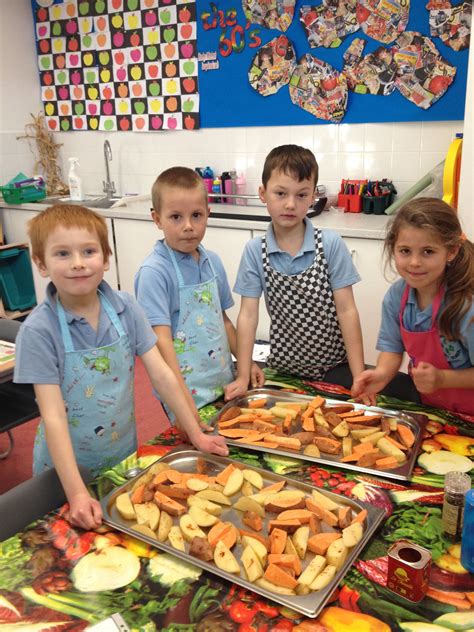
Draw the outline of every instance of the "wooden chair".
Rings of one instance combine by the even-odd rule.
[[[33,386],[29,384],[16,384],[11,381],[0,383],[0,433],[6,432],[8,436],[9,444],[6,450],[0,453],[0,459],[6,458],[10,453],[14,444],[12,429],[39,416],[39,410],[35,398]],[[0,318],[0,339],[9,342],[15,342],[16,336],[21,325],[18,321],[8,319]]]
[[[32,522],[44,516],[52,510],[56,509],[66,502],[66,497],[58,476],[53,467],[18,485],[0,496],[0,542],[14,535],[22,530]],[[86,484],[92,480],[92,475],[88,469],[79,465],[81,476]]]

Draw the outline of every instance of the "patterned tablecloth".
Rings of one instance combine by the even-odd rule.
[[[64,508],[31,525],[22,532],[0,544],[0,631],[83,630],[119,611],[132,630],[175,632],[265,631],[280,632],[383,632],[387,631],[440,632],[451,630],[474,630],[474,577],[460,566],[460,546],[445,537],[441,529],[441,509],[443,497],[443,476],[416,465],[410,483],[389,482],[381,477],[374,477],[287,458],[240,449],[230,449],[232,458],[384,508],[388,517],[347,574],[317,619],[309,619],[168,555],[160,552],[137,540],[113,531],[100,535],[73,529],[63,518]],[[420,413],[428,416],[422,452],[441,450],[451,453],[454,466],[474,457],[474,420],[421,406],[380,397],[377,403],[383,407]],[[416,605],[387,590],[387,549],[398,539],[407,539],[430,549],[433,559],[427,596]],[[74,566],[85,556],[111,544],[127,549],[139,570],[125,587],[114,589],[105,573],[102,577],[91,563],[89,581],[84,592],[84,568],[79,578]],[[136,453],[114,468],[103,473],[94,484],[94,490],[100,498],[125,480],[124,473],[132,466],[146,466],[183,441],[173,429],[139,448]],[[267,371],[268,385],[346,400],[349,394],[338,386],[285,379]],[[208,406],[201,411],[204,420],[216,414],[216,406]]]

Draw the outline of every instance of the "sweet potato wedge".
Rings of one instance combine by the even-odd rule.
[[[278,528],[274,528],[271,532],[269,537],[270,549],[270,553],[282,554],[285,549],[287,539],[288,535],[286,531],[282,529]]]
[[[215,547],[218,541],[222,541],[230,550],[233,547],[237,539],[238,532],[235,526],[229,522],[218,522],[210,529],[207,535],[207,538],[212,547]]]
[[[180,516],[186,513],[186,508],[182,505],[163,493],[159,491],[155,491],[153,499],[156,504],[160,510],[167,512],[170,516]]]
[[[233,406],[232,406],[223,413],[221,415],[218,420],[220,422],[225,422],[233,419],[241,414],[241,410],[239,407]]]
[[[280,520],[290,520],[294,519],[298,520],[302,524],[309,523],[310,519],[313,514],[310,510],[304,509],[296,509],[292,510],[285,510],[278,514],[277,519]]]
[[[287,568],[291,568],[298,577],[301,573],[302,569],[300,558],[296,555],[286,554],[278,554],[270,553],[268,556],[268,564],[275,564],[279,566]]]
[[[378,469],[391,469],[399,467],[400,465],[399,461],[394,457],[390,456],[382,458],[381,458],[377,460],[375,464]]]
[[[132,494],[131,495],[131,502],[134,504],[140,504],[144,502],[143,500],[143,496],[145,491],[145,483],[143,483],[133,490]]]
[[[404,444],[406,448],[411,448],[413,445],[415,440],[415,436],[411,429],[407,426],[401,423],[399,423],[397,427],[397,431],[402,443]]]
[[[231,463],[223,470],[219,474],[216,478],[216,482],[220,485],[225,486],[229,477],[234,470],[236,469],[234,465]]]
[[[242,523],[253,530],[258,532],[262,530],[263,526],[262,518],[254,511],[246,511],[242,518]]]
[[[267,402],[267,398],[257,398],[259,399],[251,400],[248,404],[248,408],[254,409],[263,408],[264,408]]]
[[[298,584],[297,580],[293,578],[290,574],[275,564],[269,564],[264,574],[264,578],[276,585],[292,589],[294,589]]]
[[[331,511],[327,509],[321,504],[309,498],[305,499],[307,509],[313,512],[319,518],[329,526],[334,527],[337,525],[338,521],[337,517]]]
[[[301,522],[297,519],[289,519],[283,520],[275,519],[268,522],[267,528],[269,533],[272,533],[275,529],[279,529],[284,531],[288,533],[292,533],[298,529],[301,525]]]
[[[312,442],[321,450],[319,451],[329,454],[340,454],[342,445],[341,441],[335,439],[331,439],[324,437],[320,437],[316,436]]]
[[[318,555],[325,555],[328,548],[331,543],[341,538],[342,537],[341,533],[321,533],[311,536],[308,540],[308,549],[312,552]]]

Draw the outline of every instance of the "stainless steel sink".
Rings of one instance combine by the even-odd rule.
[[[43,198],[40,202],[41,204],[52,205],[64,204],[81,205],[91,208],[95,208],[108,209],[119,200],[122,198],[118,197],[113,197],[109,199],[105,196],[95,195],[91,195],[80,201],[69,200],[69,198],[56,196]]]

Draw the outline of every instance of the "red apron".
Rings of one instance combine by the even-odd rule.
[[[426,362],[441,370],[453,370],[447,360],[442,346],[437,324],[437,317],[444,292],[443,287],[439,290],[433,302],[432,309],[432,327],[428,331],[410,332],[403,325],[403,315],[409,294],[410,287],[406,285],[402,298],[399,317],[401,334],[405,349],[410,358],[411,364],[416,367],[421,362]],[[452,389],[443,389],[427,394],[420,394],[423,403],[431,406],[472,415],[474,411],[474,394],[473,389]]]

